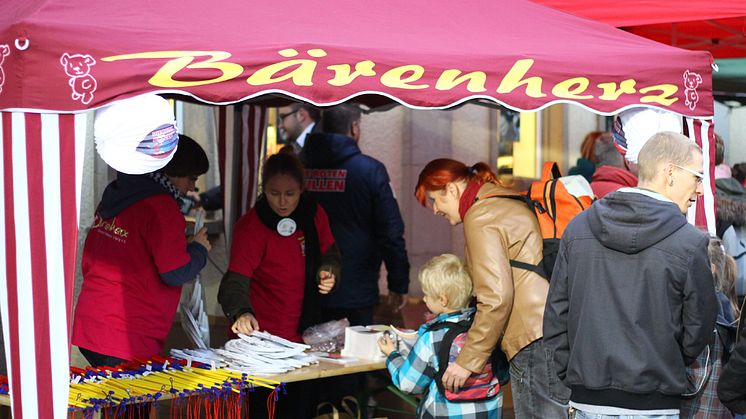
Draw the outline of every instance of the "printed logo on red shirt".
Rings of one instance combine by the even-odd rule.
[[[310,169],[306,171],[306,176],[305,185],[307,190],[315,192],[345,192],[346,182],[347,170],[343,169]]]
[[[120,242],[125,243],[128,236],[129,232],[123,228],[116,225],[116,217],[109,221],[108,222],[96,214],[94,220],[92,227],[92,231],[94,229],[103,234]]]

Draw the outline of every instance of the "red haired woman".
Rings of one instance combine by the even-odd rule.
[[[512,260],[536,265],[542,258],[542,238],[536,217],[522,201],[498,197],[516,193],[501,186],[496,176],[484,162],[472,166],[450,159],[436,159],[427,164],[420,174],[415,193],[417,200],[424,206],[431,205],[434,213],[445,217],[453,225],[464,223],[466,265],[473,280],[477,303],[476,316],[467,336],[467,342],[456,361],[450,365],[443,377],[443,384],[453,391],[457,390],[472,372],[480,371],[496,345],[500,345],[510,361],[511,384],[516,418],[566,418],[569,389],[560,382],[554,370],[550,356],[542,341],[543,314],[548,291],[548,281],[534,272],[510,266]]]

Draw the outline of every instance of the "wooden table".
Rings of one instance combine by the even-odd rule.
[[[343,375],[381,370],[386,368],[385,359],[375,361],[364,360],[341,364],[325,361],[321,361],[317,364],[297,369],[286,373],[274,375],[267,377],[274,380],[284,382],[296,382]]]

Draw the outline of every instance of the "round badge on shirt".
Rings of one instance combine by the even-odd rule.
[[[297,227],[296,223],[293,219],[289,218],[284,218],[278,222],[277,227],[277,231],[281,236],[286,237],[291,236],[295,232]]]

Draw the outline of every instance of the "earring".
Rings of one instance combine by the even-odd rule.
[[[669,182],[669,186],[672,187],[674,183],[672,178]]]

